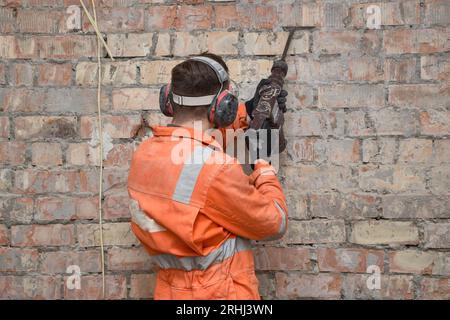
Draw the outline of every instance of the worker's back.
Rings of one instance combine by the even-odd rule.
[[[131,199],[132,229],[159,267],[155,295],[155,299],[259,299],[258,284],[254,271],[254,264],[249,239],[259,239],[278,232],[285,219],[283,211],[279,205],[268,199],[262,201],[263,196],[249,183],[241,180],[248,179],[235,159],[222,152],[220,146],[209,136],[188,128],[174,127],[155,127],[153,137],[143,142],[133,155],[128,181],[128,189]],[[280,198],[281,206],[285,206],[281,188],[277,194]],[[244,201],[249,201],[251,207],[247,207]],[[236,188],[240,183],[244,186]]]

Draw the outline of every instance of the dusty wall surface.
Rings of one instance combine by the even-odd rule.
[[[103,91],[104,137],[106,158],[104,164],[104,227],[107,297],[121,299],[151,298],[154,281],[151,262],[130,231],[126,182],[129,163],[135,145],[134,138],[143,118],[152,124],[167,122],[158,112],[158,86],[168,81],[171,68],[187,56],[207,50],[224,56],[230,67],[232,78],[240,84],[242,99],[250,98],[258,80],[268,75],[273,59],[282,52],[287,33],[282,30],[283,25],[312,26],[316,28],[297,32],[290,53],[288,83],[289,96],[287,122],[288,152],[282,155],[280,175],[289,201],[290,214],[288,235],[282,240],[258,245],[255,252],[262,296],[267,299],[329,298],[450,299],[450,53],[450,4],[449,0],[359,1],[238,0],[234,1],[117,0],[96,1],[100,27],[117,60],[103,59]],[[76,0],[0,0],[0,298],[64,299],[101,297],[101,272],[97,205],[99,166],[98,152],[96,36],[83,11],[81,30],[68,30],[67,20],[73,16],[65,10]],[[70,290],[66,284],[70,264],[80,266],[81,290]],[[374,19],[370,3],[380,9],[381,29],[372,29]],[[381,273],[379,288],[374,277],[378,269]]]

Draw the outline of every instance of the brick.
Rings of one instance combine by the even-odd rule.
[[[420,71],[420,75],[422,79],[431,80],[442,80],[444,81],[450,77],[450,58],[443,56],[422,56],[420,59],[420,65],[421,67]]]
[[[41,254],[41,264],[40,271],[45,274],[62,274],[66,273],[69,266],[75,265],[79,267],[81,273],[94,272],[101,272],[101,265],[100,252],[97,250],[75,251],[65,251],[45,252]]]
[[[144,8],[105,8],[99,7],[96,9],[99,30],[103,32],[119,32],[142,31],[144,30]],[[89,31],[94,31],[92,26],[86,15],[83,14],[82,30],[86,32]]]
[[[313,52],[320,54],[360,54],[377,55],[381,46],[381,42],[376,31],[368,31],[364,33],[360,33],[356,31],[320,31],[318,32],[314,32],[313,37]]]
[[[330,248],[317,248],[317,257],[318,267],[320,271],[335,272],[346,272],[365,273],[368,266],[375,265],[379,267],[381,271],[383,270],[384,258],[384,252],[381,250],[372,250],[352,248],[340,248],[336,249]]]
[[[149,255],[143,247],[135,248],[124,248],[114,247],[109,249],[107,254],[108,268],[110,270],[120,271],[129,270],[136,270],[143,271],[150,270],[154,265]]]
[[[184,61],[180,60],[164,60],[160,61],[146,61],[139,63],[140,72],[141,76],[141,83],[147,85],[165,84],[170,83],[171,79],[171,72],[174,67]],[[159,90],[158,93],[159,96]]]
[[[275,293],[276,289],[274,276],[272,274],[268,273],[256,273],[259,285],[259,289],[258,291],[261,297],[266,300],[275,298]]]
[[[108,152],[107,157],[104,162],[105,167],[126,167],[128,168],[131,162],[133,152],[133,148],[132,144],[115,144],[112,149]]]
[[[148,31],[160,30],[171,29],[175,25],[177,18],[178,20],[177,13],[177,8],[174,4],[170,6],[152,6],[148,8],[145,12],[145,30]]]
[[[386,195],[382,197],[383,213],[383,217],[396,219],[401,218],[401,219],[408,218],[415,219],[438,218],[450,218],[450,205],[448,197],[441,197],[426,195],[420,195]]]
[[[18,9],[17,12],[17,31],[24,33],[56,33],[64,31],[65,22],[64,15],[62,11],[50,10],[40,11],[42,10]]]
[[[401,135],[408,136],[412,135],[418,131],[419,124],[418,123],[416,114],[414,111],[401,109],[385,108],[387,109],[378,110],[376,111],[372,110],[368,112],[368,117],[367,121],[372,125],[378,135]]]
[[[99,300],[103,298],[102,291],[102,275],[85,275],[81,277],[80,290],[74,289],[69,289],[67,285],[64,285],[64,299],[75,300]],[[126,277],[123,275],[105,275],[105,298],[113,300],[124,299],[127,297],[127,292]],[[64,279],[65,284],[70,280],[67,276]]]
[[[87,165],[98,165],[99,159],[98,153],[99,151],[98,147],[93,147],[88,143],[69,143],[66,152],[66,163],[72,165],[80,166]]]
[[[8,138],[9,136],[10,127],[9,122],[9,118],[6,116],[0,116],[0,138]]]
[[[329,162],[336,164],[342,164],[344,165],[350,163],[354,163],[359,162],[361,157],[360,152],[360,141],[355,139],[350,140],[346,139],[347,140],[331,140],[328,142],[329,152]]]
[[[370,117],[369,113],[362,111],[351,111],[346,114],[346,123],[345,132],[347,136],[353,137],[370,136],[375,135],[375,125],[373,121]]]
[[[340,298],[340,292],[342,284],[342,280],[340,276],[335,274],[319,274],[315,275],[309,274],[296,274],[292,273],[288,274],[280,273],[275,273],[276,281],[276,297],[283,299],[313,298],[330,299],[336,299]]]
[[[450,275],[450,266],[449,268],[450,257],[448,254],[444,253],[429,251],[421,251],[410,249],[409,250],[395,251],[389,253],[389,260],[390,272],[420,274],[439,274]]]
[[[159,109],[159,89],[135,88],[128,88],[124,89],[114,89],[112,96],[112,103],[113,109],[118,110],[155,110]]]
[[[5,272],[30,272],[37,271],[39,263],[39,255],[38,250],[34,249],[25,249],[5,247],[0,247],[0,271]]]
[[[436,194],[448,194],[448,193],[450,189],[450,166],[446,165],[442,165],[442,166],[435,167],[431,169],[431,190]]]
[[[42,86],[70,86],[71,82],[72,74],[72,64],[51,64],[47,63],[45,64],[40,64],[36,67],[37,77],[37,85]]]
[[[333,56],[321,56],[318,58],[308,58],[295,56],[287,57],[287,62],[289,66],[288,73],[286,77],[286,80],[306,82],[319,82],[344,81],[348,79],[348,73],[346,64],[342,58]]]
[[[446,85],[422,84],[420,85],[393,85],[389,86],[389,95],[388,102],[392,105],[398,107],[446,107],[450,106],[450,86]]]
[[[416,68],[416,58],[401,58],[403,59],[395,58],[386,58],[384,63],[385,77],[384,79],[387,81],[391,81],[406,82],[415,80]]]
[[[129,200],[129,195],[126,193],[120,193],[116,194],[111,194],[105,197],[104,206],[103,204],[104,212],[104,218],[106,219],[129,218],[131,218],[131,213],[130,213],[128,204]]]
[[[368,245],[383,244],[387,245],[410,244],[418,244],[419,240],[419,235],[417,226],[411,222],[390,221],[380,220],[369,220],[367,221],[360,221],[353,223],[350,237],[350,241],[357,244]]]
[[[4,7],[0,8],[0,32],[3,33],[7,33],[14,32],[16,23],[15,24],[16,17],[16,15],[15,17],[17,11],[12,8],[7,8]]]
[[[0,54],[0,58],[7,59],[22,59],[33,58],[37,57],[38,47],[37,41],[37,37],[24,36],[20,37],[10,36],[0,36],[0,48],[1,46]]]
[[[424,23],[430,25],[440,24],[441,25],[448,25],[450,22],[450,6],[447,0],[432,0],[425,3],[425,10]]]
[[[307,197],[306,195],[302,195],[296,190],[291,190],[293,191],[289,191],[285,192],[285,194],[287,201],[289,216],[290,217],[296,219],[306,219],[308,218],[307,205],[308,207],[307,201]]]
[[[344,114],[340,112],[317,111],[307,110],[302,110],[294,113],[286,113],[285,116],[285,132],[286,136],[319,136],[326,137],[331,135],[334,136],[339,136],[344,134]]]
[[[65,35],[63,36],[43,36],[36,38],[39,46],[39,57],[43,59],[77,59],[83,57],[97,57],[97,40],[96,36],[78,35]]]
[[[270,75],[270,71],[273,63],[269,60],[265,59],[258,59],[254,60],[242,59],[232,59],[227,61],[227,65],[229,69],[230,78],[237,82],[255,82],[255,75],[261,75],[262,77],[266,77]]]
[[[252,29],[258,30],[263,29],[272,29],[277,22],[277,15],[276,8],[272,6],[244,6],[227,5],[223,6],[214,6],[215,16],[215,24],[216,28],[227,29],[229,28]]]
[[[237,47],[239,39],[239,32],[225,32],[217,31],[215,32],[208,32],[206,36],[207,36],[207,43],[208,51],[222,55],[234,55],[238,54],[238,47]]]
[[[43,110],[47,96],[45,92],[41,90],[34,90],[26,88],[22,88],[4,89],[0,88],[0,99],[3,103],[3,111],[10,112],[38,112]],[[1,99],[2,95],[4,99]]]
[[[174,56],[181,56],[196,55],[200,54],[205,51],[207,51],[207,43],[206,34],[201,32],[187,33],[189,32],[177,32],[174,34],[173,53]]]
[[[20,64],[16,63],[16,64],[11,65],[9,71],[9,84],[12,86],[31,86],[33,83],[33,68],[31,65],[27,64],[20,63]]]
[[[6,225],[0,224],[0,245],[8,245],[9,243],[9,238],[8,229]],[[1,263],[0,266],[2,265]]]
[[[32,164],[39,166],[55,166],[62,165],[62,156],[61,145],[58,143],[50,143],[45,142],[41,143],[33,143],[31,147],[32,157]]]
[[[450,278],[438,278],[423,277],[420,283],[420,294],[419,299],[434,300],[450,300]]]
[[[25,158],[26,148],[26,144],[22,142],[14,141],[8,141],[0,143],[0,164],[6,164],[14,166],[25,164],[26,159]]]
[[[211,25],[212,7],[207,5],[201,5],[197,6],[177,6],[177,17],[174,22],[174,26],[179,30],[211,29]]]
[[[387,192],[424,191],[426,188],[426,179],[425,174],[421,168],[410,166],[405,166],[397,165],[393,166],[385,165],[376,166],[370,165],[359,167],[359,185],[362,190],[367,191],[378,191],[382,192],[389,191]]]
[[[135,299],[148,299],[153,298],[154,294],[154,290],[156,283],[156,274],[131,274],[131,281],[130,298]]]
[[[395,161],[395,156],[397,152],[397,144],[395,139],[391,138],[378,138],[376,139],[364,139],[362,143],[362,159],[363,163],[370,163],[393,164]]]
[[[314,95],[313,88],[308,86],[297,84],[286,84],[285,89],[288,93],[287,104],[287,108],[291,110],[301,110],[302,108],[309,107],[313,106],[314,102]]]
[[[399,151],[399,156],[398,161],[408,163],[422,163],[429,162],[431,159],[433,150],[432,149],[432,140],[424,139],[406,139],[404,140],[400,140]]]
[[[349,167],[321,165],[320,166],[310,165],[301,165],[297,167],[286,167],[284,171],[286,176],[285,181],[285,185],[287,188],[316,191],[329,191],[333,190],[348,191],[353,190],[356,186],[355,176],[354,178]]]
[[[311,162],[322,163],[326,161],[326,156],[327,144],[325,140],[316,138],[303,138],[299,139],[288,139],[288,147],[286,148],[287,158],[286,163],[297,164],[303,162]]]
[[[122,86],[127,85],[136,84],[137,67],[135,62],[130,61],[123,62],[110,62],[102,64],[102,68],[101,77],[103,85]],[[97,63],[81,62],[76,66],[76,84],[82,86],[97,86],[98,82],[98,67]]]
[[[6,83],[6,77],[7,71],[6,64],[0,63],[0,85],[5,85]]]
[[[350,10],[351,26],[359,28],[365,28],[367,25],[367,21],[369,17],[367,13],[367,9],[369,5],[374,5],[380,7],[381,19],[381,26],[387,26],[410,25],[420,24],[420,7],[418,2],[413,0],[407,0],[405,1],[388,3],[376,2],[372,2],[368,4],[360,3],[352,5]]]
[[[52,224],[50,225],[16,225],[11,227],[11,246],[66,246],[74,244],[74,229],[73,225]]]
[[[52,138],[72,138],[77,136],[77,130],[76,123],[77,121],[76,117],[43,116],[31,116],[27,117],[15,117],[15,135],[16,139]]]
[[[448,31],[442,28],[437,28],[435,29],[398,29],[386,30],[384,31],[383,44],[384,50],[386,54],[395,54],[418,53],[426,54],[431,53],[444,52],[449,50],[450,46],[446,38]]]
[[[379,214],[380,199],[375,195],[351,193],[353,194],[344,195],[337,193],[332,193],[328,194],[310,194],[310,210],[313,217],[330,218],[343,218],[360,219],[364,218],[377,217]]]
[[[32,198],[23,197],[19,197],[15,198],[10,198],[0,199],[0,216],[7,217],[9,218],[11,222],[15,223],[19,222],[20,223],[29,223],[32,221],[34,212],[34,203]]]
[[[127,222],[120,222],[118,223],[107,223],[103,224],[103,240],[105,245],[134,245],[138,244],[138,242],[131,230],[130,224]],[[78,244],[82,247],[88,247],[97,246],[100,244],[99,231],[99,226],[96,224],[83,224],[81,225],[77,225],[77,234]]]
[[[348,63],[349,73],[349,80],[358,81],[371,81],[375,82],[380,81],[384,79],[384,72],[383,65],[379,58],[369,57],[362,57],[358,58],[350,59]]]
[[[107,43],[114,57],[144,57],[150,54],[152,46],[153,33],[142,33],[138,34],[134,33],[129,33],[125,34],[112,34],[108,35]]]
[[[80,198],[56,197],[54,196],[49,198],[45,197],[39,198],[36,201],[36,205],[35,220],[40,221],[69,220],[94,219],[98,217],[98,200],[96,197]]]
[[[364,107],[383,107],[385,103],[384,100],[384,90],[382,85],[335,85],[331,86],[320,86],[318,90],[319,99],[318,103],[320,107],[329,108],[341,108]]]
[[[0,191],[8,191],[11,189],[12,185],[12,181],[13,171],[9,169],[0,169]]]
[[[438,223],[427,222],[424,226],[424,248],[450,248],[450,223],[446,222],[442,222]]]
[[[25,169],[15,171],[15,178],[14,193],[23,193],[28,194],[54,192],[61,193],[75,192],[77,190],[79,183],[79,172],[72,170],[45,170]]]
[[[168,33],[158,33],[156,42],[155,53],[156,56],[170,56],[171,54],[171,35]]]
[[[328,15],[327,16],[328,20],[324,17],[328,12],[324,9],[324,5],[320,2],[313,2],[309,3],[280,3],[278,6],[278,23],[283,26],[321,26],[323,21],[326,25],[328,21],[331,22]],[[326,7],[329,4],[325,4]]]
[[[254,250],[254,253],[256,270],[311,270],[312,267],[310,259],[311,259],[310,253],[308,248],[287,248],[265,247],[259,247]]]
[[[430,110],[420,112],[420,130],[422,134],[439,136],[446,135],[450,134],[450,110],[434,109],[428,109]]]
[[[119,138],[132,138],[139,127],[141,123],[141,118],[136,115],[118,116],[120,115],[104,115],[103,118],[103,132],[108,134],[112,139]],[[97,117],[87,117],[81,117],[81,130],[80,134],[82,138],[90,138],[93,136],[94,130],[97,126]]]
[[[281,55],[288,36],[288,32],[281,32],[259,33],[249,32],[244,34],[244,44],[243,51],[245,55]],[[291,54],[296,54],[307,53],[309,49],[309,39],[305,33],[297,33],[294,38],[288,53]]]
[[[343,220],[328,220],[314,219],[316,220],[300,221],[289,221],[286,242],[292,244],[300,243],[304,244],[327,243],[341,243],[345,241],[345,228]]]
[[[343,285],[342,284],[344,298],[349,300],[360,299],[406,300],[410,300],[414,298],[414,290],[413,277],[405,275],[381,275],[380,280],[380,289],[370,289],[366,283],[372,283],[372,278],[375,274],[348,274],[344,276]]]
[[[437,163],[449,163],[450,161],[450,139],[443,139],[441,140],[434,140],[434,149],[435,149],[433,161]]]
[[[44,276],[40,275],[26,276],[21,276],[5,275],[0,277],[0,296],[4,299],[19,299],[48,300],[61,299],[61,278],[54,276]]]

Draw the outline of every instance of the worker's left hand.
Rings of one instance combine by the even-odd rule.
[[[250,117],[250,118],[254,118],[252,116],[253,111],[256,107],[259,101],[260,97],[259,90],[260,92],[261,87],[265,85],[270,83],[270,79],[262,79],[258,85],[254,96],[251,100],[245,102],[247,113]],[[277,98],[277,102],[280,110],[284,113],[285,113],[287,109],[286,105],[288,93],[286,90],[282,89],[280,92],[279,96]]]

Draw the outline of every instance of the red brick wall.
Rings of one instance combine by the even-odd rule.
[[[130,232],[126,179],[135,133],[144,117],[151,123],[168,121],[159,114],[157,97],[159,85],[168,81],[172,66],[187,56],[208,50],[225,56],[234,79],[240,84],[242,99],[250,97],[259,79],[267,75],[274,57],[282,52],[287,35],[282,25],[315,26],[314,30],[298,31],[289,56],[287,132],[289,143],[288,152],[282,155],[281,177],[289,201],[290,215],[288,234],[283,240],[259,245],[255,252],[263,298],[330,298],[334,299],[367,298],[393,299],[450,298],[450,84],[450,2],[446,0],[405,0],[375,2],[381,11],[381,29],[368,29],[367,1],[240,0],[236,1],[115,0],[97,2],[98,22],[117,61],[103,60],[103,86],[104,138],[106,149],[104,177],[104,238],[106,246],[107,298],[136,299],[151,297],[154,280],[149,259]],[[18,1],[0,0],[0,298],[64,299],[101,297],[101,273],[97,210],[99,164],[96,119],[96,35],[83,13],[81,30],[67,30],[67,6],[80,3],[75,0]],[[82,273],[81,290],[69,290],[66,285],[68,265],[78,265]],[[370,290],[366,284],[371,264],[381,269],[381,289]]]

